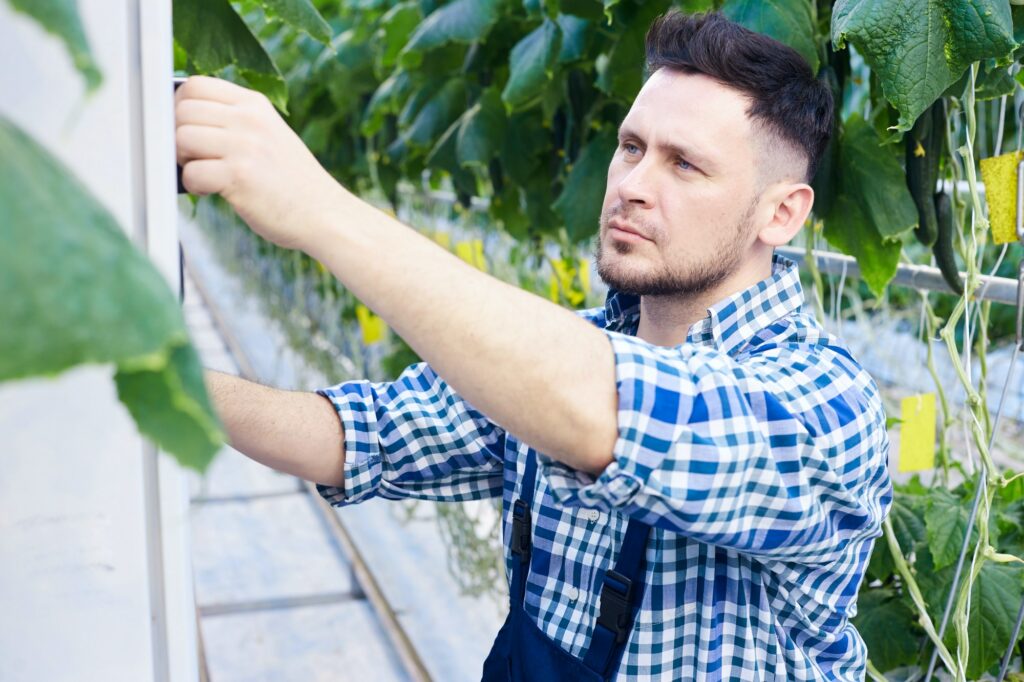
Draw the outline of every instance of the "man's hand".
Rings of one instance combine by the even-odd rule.
[[[311,241],[313,226],[322,223],[322,213],[327,210],[334,195],[345,191],[324,169],[300,139],[289,127],[264,95],[217,78],[193,76],[176,90],[175,101],[177,161],[183,168],[183,183],[190,193],[201,195],[216,193],[224,197],[253,230],[265,238],[285,248],[302,248]]]

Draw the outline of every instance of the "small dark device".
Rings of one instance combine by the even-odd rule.
[[[177,164],[177,194],[186,194],[188,193],[183,184],[182,176],[183,170],[181,166]],[[186,81],[188,77],[173,77],[174,85],[174,90],[176,91],[178,87]]]

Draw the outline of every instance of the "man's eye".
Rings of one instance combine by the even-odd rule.
[[[687,160],[680,158],[677,161],[677,165],[683,170],[690,170],[694,168]]]
[[[623,143],[623,148],[626,153],[631,154],[638,153],[639,149],[636,145],[628,142]]]

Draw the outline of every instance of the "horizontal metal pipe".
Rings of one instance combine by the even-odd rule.
[[[928,266],[900,264],[891,283],[912,288],[955,294],[943,278],[939,270]],[[1016,306],[1018,285],[1015,279],[987,276],[979,277],[981,284],[975,293],[974,299]],[[819,271],[830,274],[842,275],[845,270],[846,277],[861,278],[861,273],[854,257],[815,249],[814,253]],[[775,247],[775,252],[803,265],[806,259],[806,251],[802,247]],[[966,273],[961,273],[961,277],[966,277]]]

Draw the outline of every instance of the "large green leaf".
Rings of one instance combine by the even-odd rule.
[[[809,63],[813,72],[818,73],[819,59],[815,36],[814,19],[810,2],[806,0],[727,0],[721,10],[726,17],[753,31],[764,34],[792,48],[801,54]]]
[[[460,112],[464,111],[466,103],[466,87],[463,79],[451,79],[438,91],[432,92],[430,97],[419,110],[404,136],[409,144],[423,148],[431,148],[437,139],[459,116]]]
[[[132,245],[112,217],[59,161],[17,128],[0,117],[0,228],[5,243],[0,255],[0,331],[0,381],[39,375],[54,375],[76,365],[88,363],[116,363],[119,394],[143,432],[186,465],[201,469],[209,462],[224,439],[205,393],[200,365],[190,345],[179,306],[163,278]]]
[[[833,9],[831,30],[833,42],[838,50],[850,41],[863,56],[873,71],[879,75],[885,97],[899,111],[898,132],[908,131],[920,114],[953,83],[957,81],[971,63],[982,59],[1007,57],[1016,46],[1009,3],[1004,0],[904,0],[896,3],[891,0],[838,0]]]
[[[86,82],[87,92],[94,92],[102,84],[102,74],[91,52],[75,0],[8,0],[12,8],[28,15],[36,20],[44,29],[60,38],[64,43],[76,68],[83,76]]]
[[[506,117],[500,96],[495,88],[488,88],[481,96],[477,103],[463,116],[457,139],[457,158],[461,166],[486,166],[500,148],[505,133]]]
[[[258,40],[227,0],[173,0],[173,28],[175,39],[188,54],[193,64],[203,73],[214,74],[230,66],[235,66],[249,84],[266,95],[282,112],[287,112],[287,87],[280,72]]]
[[[469,43],[482,40],[500,17],[503,4],[501,0],[456,0],[433,11],[418,28],[402,51],[399,62],[406,68],[413,68],[422,62],[422,53],[442,46],[452,42]]]
[[[905,180],[905,176],[892,146],[881,146],[881,141],[872,127],[855,113],[844,124],[840,139],[841,187],[863,207],[865,214],[883,239],[894,240],[914,228],[918,220],[917,212]]]
[[[558,63],[564,64],[584,59],[587,53],[591,36],[591,22],[578,17],[561,13],[557,18],[557,22],[562,34],[561,48],[558,57]]]
[[[916,223],[916,212],[899,166],[891,149],[880,147],[877,134],[859,115],[853,114],[843,127],[839,140],[840,186],[845,190],[834,198],[829,211],[824,217],[826,240],[843,252],[856,258],[864,280],[875,294],[880,295],[896,272],[901,249],[900,235],[910,230]]]
[[[631,103],[641,88],[645,56],[644,38],[652,19],[667,9],[669,3],[662,0],[656,0],[644,3],[607,52],[599,55],[595,61],[597,87],[607,94]]]
[[[557,214],[564,220],[570,238],[574,241],[581,241],[593,235],[597,230],[607,182],[608,166],[617,147],[617,137],[611,130],[603,130],[593,137],[581,151],[570,172],[563,190],[553,207]]]
[[[852,620],[867,645],[869,659],[879,671],[884,672],[900,666],[913,663],[917,655],[918,640],[914,635],[916,620],[914,614],[891,588],[874,588],[861,591],[858,597],[857,616]]]
[[[419,3],[414,0],[408,0],[394,6],[381,18],[379,34],[380,46],[379,52],[381,66],[390,67],[396,63],[400,51],[407,42],[413,31],[419,24],[422,18],[422,14]]]
[[[331,29],[310,0],[257,0],[265,11],[268,17],[275,16],[293,27],[306,33],[322,43],[328,43],[331,39]]]
[[[555,22],[545,19],[541,24],[515,45],[510,54],[510,71],[509,78],[502,93],[502,98],[511,111],[524,108],[537,100],[543,93],[548,82],[553,76],[553,69],[559,54],[562,37],[561,30]]]
[[[968,627],[968,637],[970,644],[970,654],[966,671],[968,679],[979,679],[994,663],[998,662],[1008,646],[1016,619],[1017,612],[1022,600],[1022,568],[1018,565],[985,562],[972,587]]]
[[[936,570],[951,565],[957,561],[966,532],[969,515],[969,511],[960,500],[948,491],[940,488],[933,491],[929,497],[929,507],[925,517],[928,542]],[[972,530],[972,536],[977,536],[977,528]]]

